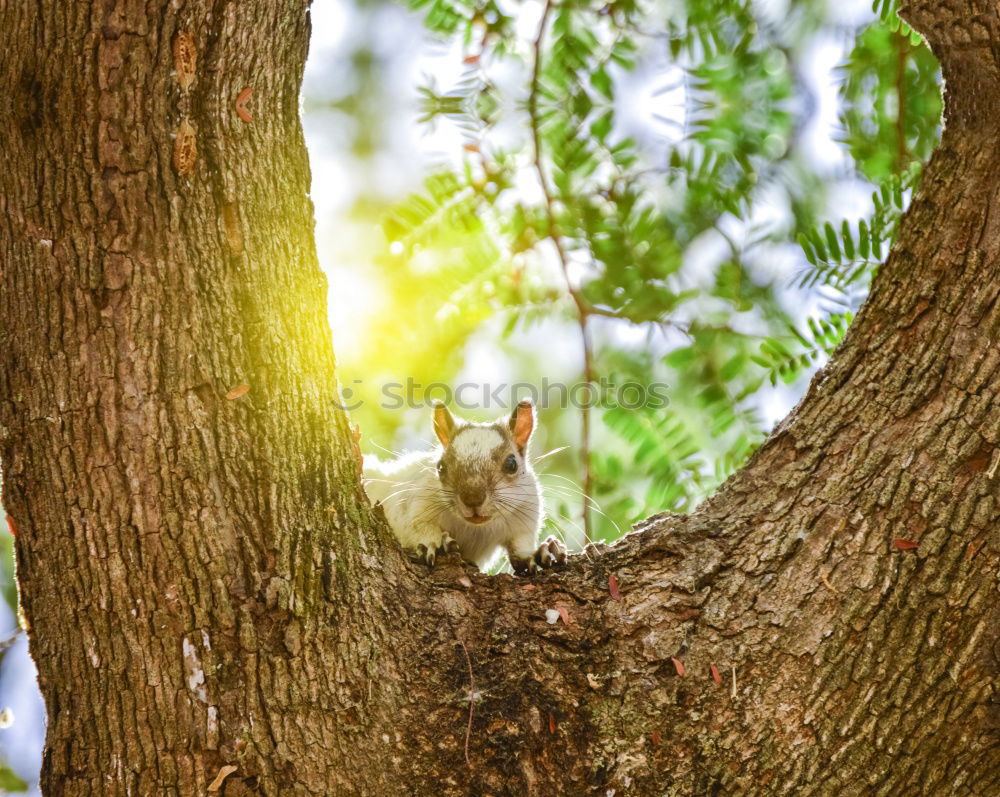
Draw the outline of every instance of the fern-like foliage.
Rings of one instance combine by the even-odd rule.
[[[799,0],[779,19],[751,0],[674,0],[662,6],[633,1],[591,4],[545,2],[533,30],[515,19],[515,7],[480,0],[410,0],[434,35],[463,46],[463,76],[444,90],[428,79],[421,89],[421,112],[427,125],[454,124],[466,141],[462,158],[429,176],[423,191],[396,205],[385,219],[386,254],[376,263],[410,326],[415,313],[427,321],[412,335],[390,313],[378,333],[402,341],[397,352],[382,358],[388,369],[418,370],[444,382],[462,366],[462,348],[485,328],[521,374],[557,370],[568,381],[581,376],[579,328],[586,328],[590,371],[621,384],[668,385],[666,405],[591,408],[590,499],[597,502],[593,536],[613,537],[630,522],[654,510],[689,510],[758,446],[772,421],[764,410],[785,385],[798,386],[838,346],[896,235],[897,225],[937,136],[940,107],[937,65],[918,35],[897,17],[897,0],[875,0],[875,24],[849,33],[855,43],[840,71],[840,138],[853,166],[849,176],[873,185],[869,211],[843,218],[826,199],[831,178],[813,171],[800,140],[811,102],[800,72],[811,38],[830,28],[825,2]],[[543,409],[543,426],[572,441],[581,411],[566,406]],[[553,474],[583,484],[579,450],[553,458]],[[558,491],[552,515],[566,532],[581,499]],[[801,257],[791,279],[771,266],[797,250]],[[780,221],[760,221],[761,209],[770,205],[785,208]],[[548,343],[579,352],[546,362]]]

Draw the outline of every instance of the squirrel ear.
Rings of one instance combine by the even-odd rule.
[[[435,400],[433,406],[433,420],[434,430],[439,440],[443,446],[447,447],[453,437],[457,425],[455,419],[442,401]]]
[[[509,426],[515,444],[522,455],[525,450],[534,428],[535,422],[535,410],[531,399],[523,399],[515,407],[510,417]]]

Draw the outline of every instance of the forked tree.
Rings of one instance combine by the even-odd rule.
[[[863,310],[805,398],[744,467],[689,516],[655,515],[615,546],[574,557],[564,570],[529,581],[467,572],[451,558],[429,571],[405,558],[364,496],[348,420],[337,408],[326,293],[314,250],[308,164],[297,110],[309,32],[306,1],[15,2],[0,5],[3,149],[0,158],[0,423],[4,505],[14,522],[20,595],[49,718],[41,787],[51,795],[242,794],[382,795],[773,794],[987,795],[1000,793],[998,537],[1000,456],[1000,7],[964,0],[904,3],[903,14],[930,42],[947,82],[945,132]]]

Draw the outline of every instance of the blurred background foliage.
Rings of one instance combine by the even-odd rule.
[[[533,385],[542,408],[536,455],[555,449],[541,464],[551,525],[577,548],[588,539],[612,539],[653,511],[687,511],[745,461],[839,343],[894,235],[897,221],[939,134],[941,106],[937,63],[918,35],[898,19],[894,0],[878,1],[871,14],[845,23],[837,6],[816,0],[783,3],[737,0],[682,0],[514,3],[491,0],[409,0],[450,65],[418,80],[417,114],[429,136],[450,132],[453,151],[427,166],[423,185],[399,202],[362,191],[353,209],[360,221],[379,223],[384,237],[371,243],[364,277],[376,298],[369,314],[353,318],[347,344],[335,330],[342,383],[369,452],[430,444],[427,410],[399,410],[384,391],[393,382]],[[558,390],[538,395],[543,379],[568,385],[604,379],[613,386],[596,407],[566,406]],[[832,93],[838,158],[819,163],[806,133]],[[668,405],[615,406],[622,385],[665,386]],[[842,60],[831,75],[817,75],[813,49],[831,39],[843,43]],[[478,420],[495,416],[511,405],[509,391],[503,405],[477,406],[464,413]],[[379,127],[359,126],[357,142],[379,135]],[[374,109],[382,102],[377,90],[362,100]],[[333,278],[335,326],[340,284]],[[362,6],[377,17],[379,2]],[[362,59],[375,74],[378,59]]]
[[[617,1],[409,0],[314,0],[313,37],[303,97],[321,263],[329,275],[331,316],[345,405],[362,429],[364,450],[379,454],[432,444],[423,386],[471,384],[457,413],[478,420],[509,411],[512,391],[500,389],[498,401],[482,395],[516,383],[539,399],[541,423],[534,443],[552,527],[578,549],[588,539],[612,539],[652,512],[689,510],[740,465],[797,399],[844,334],[895,234],[896,224],[940,132],[939,68],[925,45],[897,16],[891,0],[685,0]],[[0,792],[36,788],[44,720],[23,633],[18,635],[9,534],[0,546],[0,621],[14,643],[0,652],[0,727]],[[587,410],[564,400],[562,390],[590,381],[601,384],[601,402]],[[658,400],[633,407],[639,388]]]

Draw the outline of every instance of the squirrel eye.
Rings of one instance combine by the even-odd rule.
[[[510,474],[516,473],[518,466],[516,457],[511,453],[506,459],[503,464],[502,469],[505,473]]]
[[[445,468],[445,464],[443,460],[442,460],[437,463],[436,469],[439,475],[443,475]]]

